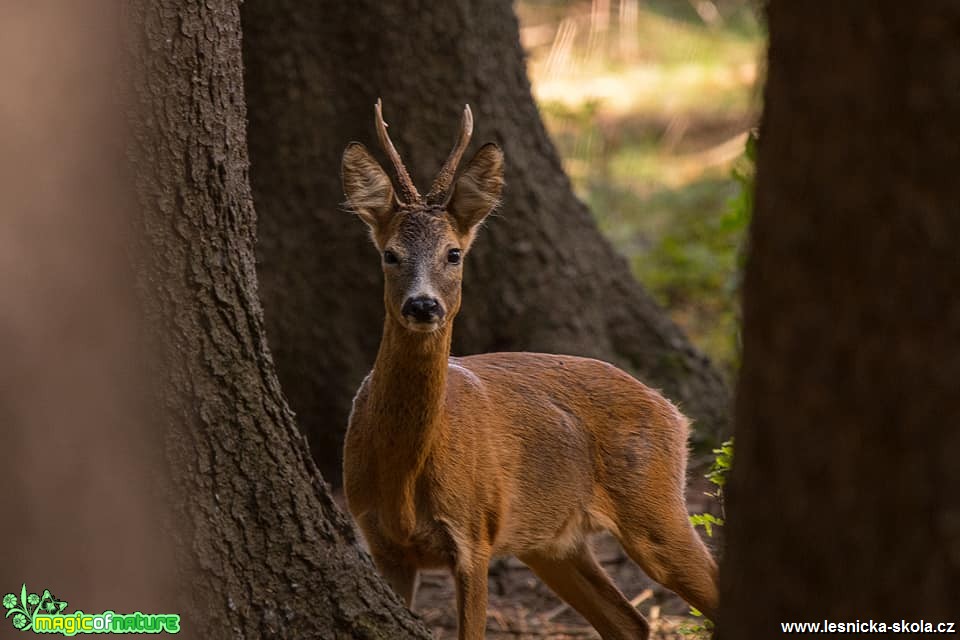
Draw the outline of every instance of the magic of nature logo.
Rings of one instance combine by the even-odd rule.
[[[107,611],[96,614],[87,614],[81,611],[68,614],[64,613],[68,603],[57,598],[46,588],[41,594],[29,593],[24,583],[19,594],[9,593],[3,596],[2,604],[6,611],[5,617],[10,619],[14,628],[21,631],[31,631],[35,633],[49,633],[73,636],[77,634],[102,633],[145,633],[152,634],[163,633],[176,634],[180,632],[180,616],[176,614],[145,614],[138,612],[123,614]]]

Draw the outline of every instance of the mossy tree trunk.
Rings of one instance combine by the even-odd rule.
[[[921,11],[902,3],[806,3],[775,0],[769,4],[769,73],[758,160],[756,208],[745,280],[743,363],[736,404],[736,458],[729,489],[728,548],[722,573],[721,630],[725,638],[745,640],[778,636],[781,621],[955,621],[960,587],[960,406],[957,402],[960,376],[960,179],[960,4],[931,2]]]
[[[129,47],[136,70],[131,111],[132,152],[140,211],[136,229],[140,242],[139,288],[156,354],[155,393],[161,408],[156,417],[164,435],[173,518],[170,530],[177,554],[185,632],[195,638],[425,638],[429,635],[378,577],[358,545],[351,527],[333,504],[281,392],[265,339],[254,264],[255,216],[248,181],[239,4],[236,0],[209,0],[201,4],[179,0],[159,0],[132,5]]]
[[[503,350],[528,350],[589,355],[613,362],[661,388],[698,422],[703,433],[720,433],[727,421],[728,395],[721,377],[633,278],[626,263],[600,234],[586,207],[575,197],[532,98],[515,16],[510,1],[472,2],[278,0],[243,4],[244,38],[253,191],[260,218],[259,269],[268,330],[282,383],[327,480],[338,484],[342,436],[353,394],[374,360],[382,325],[382,298],[378,259],[361,224],[341,211],[340,156],[347,142],[358,139],[374,149],[373,104],[381,96],[391,135],[421,188],[426,188],[452,146],[464,102],[472,106],[477,125],[474,146],[496,140],[505,150],[507,188],[501,214],[489,220],[467,261],[463,308],[455,328],[454,353],[463,354]]]

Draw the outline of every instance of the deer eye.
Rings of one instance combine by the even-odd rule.
[[[396,254],[393,251],[387,250],[383,252],[383,259],[385,264],[393,265],[398,264],[399,260]]]
[[[456,248],[448,250],[447,259],[448,263],[453,264],[459,264],[461,261],[461,250]]]

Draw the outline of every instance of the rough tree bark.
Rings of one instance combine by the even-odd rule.
[[[175,525],[171,528],[183,590],[184,631],[195,638],[427,638],[428,634],[376,575],[367,557],[359,550],[352,529],[332,503],[282,395],[265,341],[254,266],[255,216],[249,189],[241,60],[239,5],[235,0],[209,0],[201,4],[179,0],[140,2],[131,7],[132,35],[128,44],[137,68],[131,129],[137,188],[142,215],[137,221],[141,253],[139,285],[149,326],[164,329],[153,333],[158,356],[156,392],[160,399],[166,456],[172,467],[170,483]]]
[[[532,99],[515,18],[510,1],[426,3],[421,0],[347,2],[282,0],[244,3],[243,10],[252,182],[260,220],[258,265],[270,339],[283,386],[327,480],[339,483],[341,442],[352,395],[373,362],[383,322],[378,258],[362,226],[341,211],[340,154],[348,141],[359,140],[376,149],[371,107],[381,95],[393,138],[419,185],[426,187],[451,147],[464,103],[472,105],[476,120],[475,145],[492,140],[502,144],[507,158],[507,192],[501,215],[490,220],[467,261],[464,306],[455,329],[454,352],[461,354],[502,350],[528,350],[588,355],[614,362],[662,389],[698,422],[702,433],[718,433],[727,421],[728,396],[721,377],[635,281],[627,266],[598,231],[586,207],[576,199]]]
[[[960,443],[958,394],[960,321],[960,180],[960,5],[934,1],[921,12],[901,3],[804,3],[774,0],[769,6],[769,70],[758,163],[756,207],[745,284],[743,365],[736,404],[737,457],[729,491],[728,547],[723,571],[721,629],[725,638],[769,638],[780,632],[780,621],[864,620],[955,621],[960,583]]]

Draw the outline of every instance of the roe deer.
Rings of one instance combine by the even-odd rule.
[[[609,529],[631,557],[649,575],[713,619],[718,605],[716,564],[689,522],[684,495],[689,421],[663,396],[611,365],[587,358],[531,353],[494,353],[458,358],[450,356],[453,319],[460,308],[463,263],[482,221],[498,203],[503,185],[503,153],[494,143],[482,146],[455,182],[456,169],[472,135],[473,121],[469,105],[464,110],[459,139],[426,197],[419,194],[389,137],[378,100],[374,115],[379,140],[397,172],[399,195],[388,176],[361,143],[351,143],[343,154],[342,179],[348,205],[369,227],[373,241],[383,258],[385,317],[383,333],[375,363],[355,397],[344,451],[344,488],[349,509],[363,533],[378,569],[409,607],[414,599],[419,568],[449,567],[456,583],[460,640],[477,640],[485,637],[488,565],[493,555],[514,554],[597,629],[604,639],[648,639],[649,625],[599,566],[587,541],[588,533]]]

